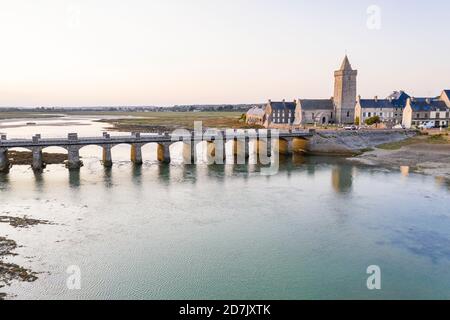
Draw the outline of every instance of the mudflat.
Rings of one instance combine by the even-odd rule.
[[[426,136],[422,135],[399,142],[377,146],[374,150],[365,153],[351,159],[372,166],[382,166],[396,168],[407,166],[412,172],[422,173],[434,176],[438,176],[450,179],[450,141],[447,135]]]

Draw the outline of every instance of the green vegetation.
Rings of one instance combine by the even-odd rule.
[[[380,116],[374,116],[372,117],[371,117],[365,120],[365,122],[367,125],[371,125],[376,124],[381,122],[380,118],[378,117]]]
[[[21,119],[21,118],[25,119],[54,118],[60,117],[63,115],[59,114],[40,113],[34,112],[0,112],[0,120],[15,119]]]
[[[428,142],[430,143],[439,144],[446,143],[444,144],[449,143],[448,135],[441,134],[437,134],[439,135],[432,135],[428,137]]]
[[[100,121],[112,124],[116,130],[127,131],[137,131],[146,132],[158,130],[173,130],[179,128],[193,129],[195,121],[201,121],[203,128],[258,128],[261,126],[247,125],[245,122],[245,114],[238,112],[155,112],[147,113],[125,113],[132,118],[107,119]],[[113,115],[124,116],[122,113],[115,113]]]
[[[377,146],[377,148],[387,150],[398,150],[405,146],[406,146],[423,143],[421,144],[446,144],[450,143],[448,136],[442,135],[430,135],[432,136],[424,135],[420,135],[415,137],[396,142],[388,143]]]
[[[364,153],[374,151],[374,149],[369,147],[365,148],[363,148],[359,150],[360,153]]]
[[[355,118],[355,125],[358,126],[360,125],[360,117],[359,116]]]

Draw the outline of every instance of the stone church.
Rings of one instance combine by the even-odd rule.
[[[269,100],[263,109],[263,113],[253,108],[247,113],[247,118],[252,120],[254,124],[259,124],[266,127],[281,128],[288,126],[299,126],[307,124],[330,124],[334,123],[339,124],[353,124],[355,116],[355,108],[357,92],[357,70],[353,70],[351,65],[346,55],[339,70],[334,72],[335,81],[333,98],[328,99],[299,99],[289,102],[285,101],[277,102]]]

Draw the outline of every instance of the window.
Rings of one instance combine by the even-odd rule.
[[[368,117],[371,117],[371,112],[368,112]]]
[[[347,118],[351,117],[350,116],[350,111],[348,111],[347,114]]]
[[[363,117],[366,117],[366,112],[364,112],[363,115]]]

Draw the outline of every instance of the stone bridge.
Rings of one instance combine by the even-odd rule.
[[[128,136],[112,136],[106,132],[100,137],[80,137],[75,133],[69,133],[67,138],[42,138],[40,134],[36,134],[30,139],[7,139],[6,135],[2,135],[0,141],[0,172],[9,172],[11,165],[8,159],[8,149],[17,148],[24,148],[30,150],[33,156],[32,167],[34,171],[42,171],[45,167],[42,154],[43,150],[48,147],[62,147],[68,151],[68,159],[66,166],[70,169],[78,169],[83,165],[78,151],[85,146],[93,145],[100,146],[103,150],[102,162],[104,166],[108,167],[112,166],[111,148],[120,144],[131,144],[131,161],[137,165],[142,164],[142,146],[151,143],[157,143],[157,159],[162,162],[170,163],[170,145],[179,142],[183,142],[183,155],[187,155],[187,163],[191,163],[195,158],[196,145],[203,141],[207,143],[207,155],[215,158],[217,164],[229,156],[238,157],[245,160],[249,155],[249,141],[256,142],[256,153],[261,155],[259,151],[262,147],[269,156],[271,151],[286,154],[306,151],[307,139],[313,135],[314,131],[291,131],[281,132],[273,130],[242,130],[230,129],[222,131],[217,130],[198,132],[190,132],[186,130],[178,130],[171,134],[167,133],[149,134],[132,133]],[[227,153],[225,145],[231,143],[231,155]]]

